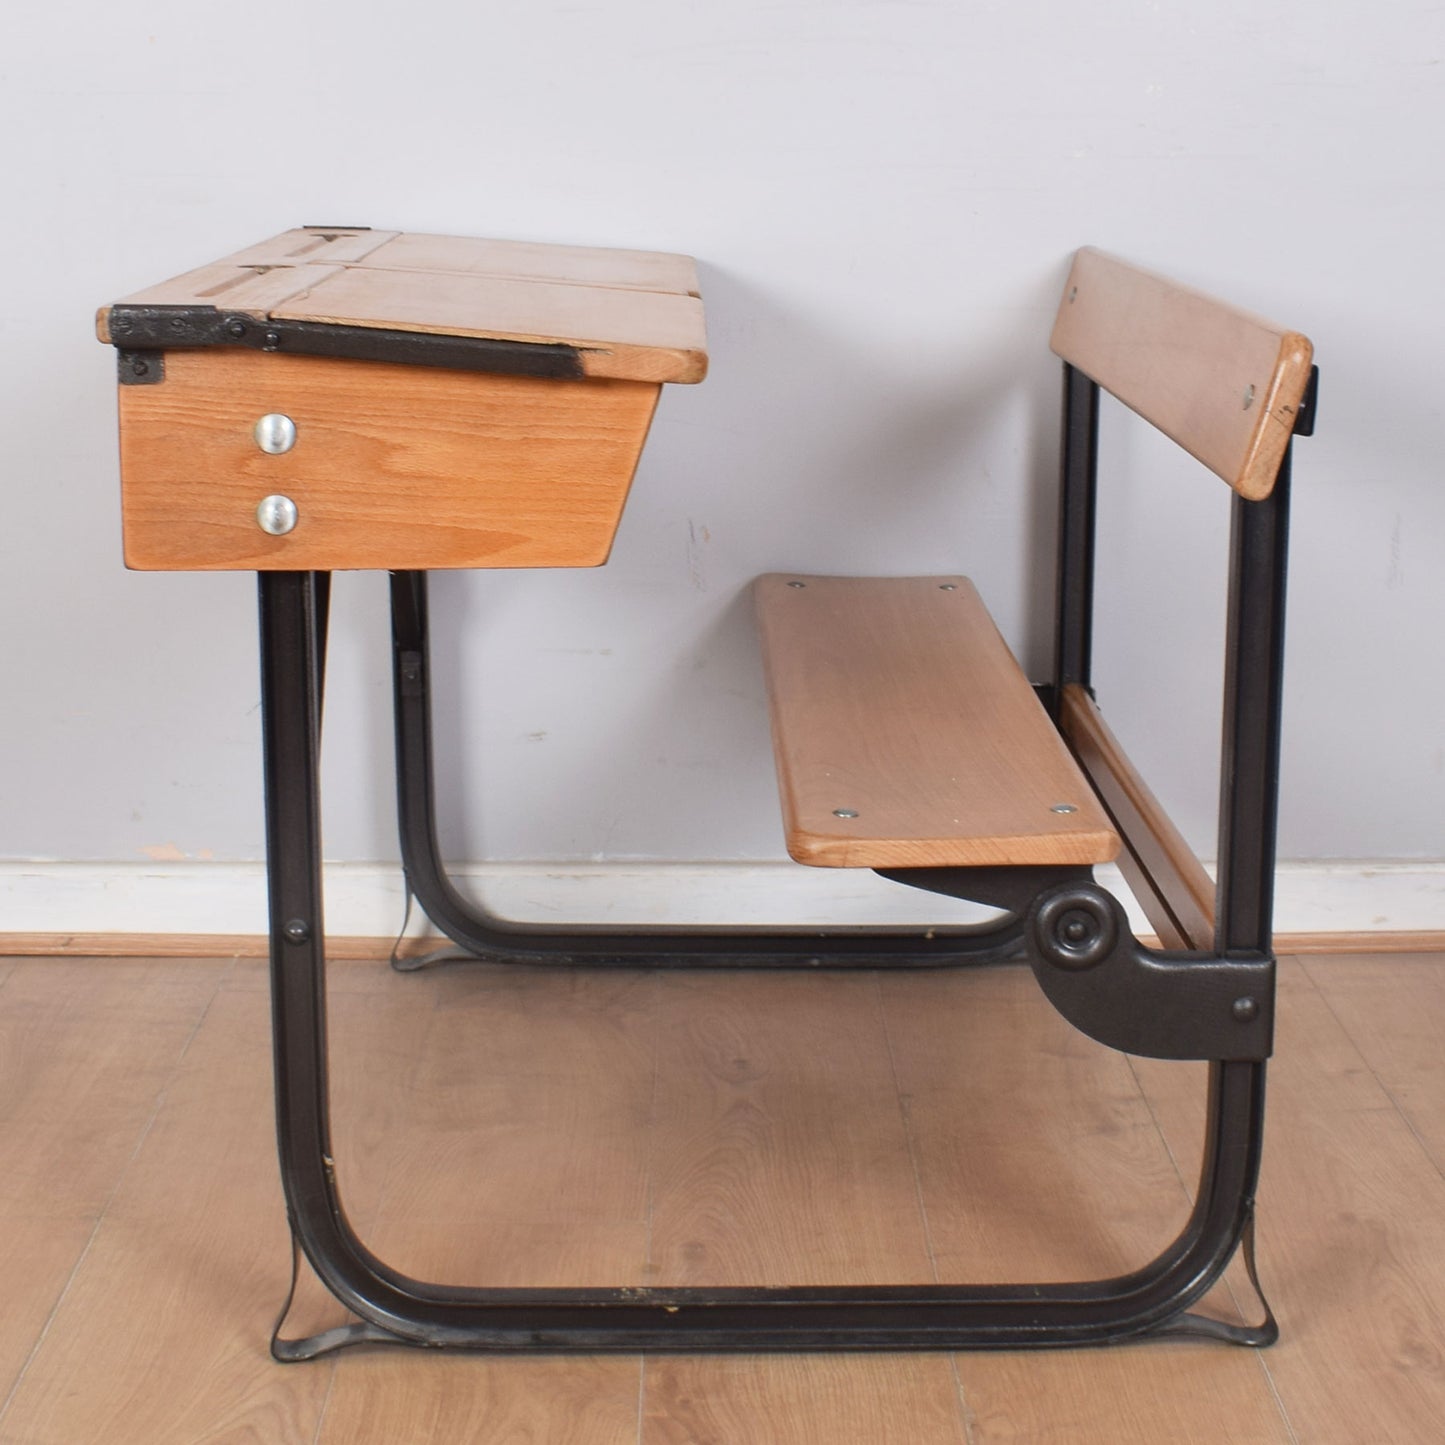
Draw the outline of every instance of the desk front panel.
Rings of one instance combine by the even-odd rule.
[[[595,566],[606,561],[660,391],[653,381],[547,379],[215,348],[165,352],[161,380],[119,387],[122,500],[126,564],[140,570],[308,570]],[[294,422],[294,444],[281,453],[262,450],[254,430],[267,415]],[[295,526],[280,536],[263,530],[257,508],[272,496],[294,503]]]

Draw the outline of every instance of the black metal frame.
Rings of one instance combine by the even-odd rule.
[[[1216,946],[1214,953],[1157,953],[1130,937],[1117,903],[1081,869],[941,869],[889,871],[900,882],[1004,907],[1002,922],[936,936],[890,930],[613,930],[520,926],[489,917],[459,896],[439,860],[434,825],[424,576],[394,573],[392,585],[399,810],[407,881],[435,923],[468,952],[497,961],[688,966],[941,966],[1025,952],[1046,994],[1072,1023],[1115,1047],[1159,1057],[1210,1059],[1205,1146],[1196,1201],[1181,1235],[1155,1260],[1124,1277],[1064,1284],[792,1288],[466,1289],[407,1278],[374,1256],[349,1227],[338,1190],[329,1137],[318,763],[329,576],[294,572],[259,573],[266,803],[276,1095],[281,1172],[293,1238],[325,1285],[361,1322],[295,1341],[273,1338],[275,1358],[294,1361],[363,1340],[508,1351],[638,1351],[853,1350],[1097,1344],[1151,1334],[1193,1332],[1244,1344],[1268,1345],[1278,1332],[1266,1305],[1261,1325],[1231,1326],[1190,1313],[1243,1243],[1253,1278],[1252,1221],[1263,1125],[1264,1061],[1271,1047],[1274,984],[1271,927],[1289,475],[1288,455],[1272,495],[1262,502],[1234,501]],[[1066,365],[1058,646],[1054,685],[1089,684],[1098,386]]]
[[[221,347],[321,357],[362,360],[559,379],[577,379],[586,376],[581,349],[566,343],[527,342],[483,337],[458,336],[355,325],[265,318],[206,305],[141,305],[120,303],[108,309],[107,330],[118,351],[118,380],[121,385],[152,385],[164,380],[163,355],[167,350]]]
[[[391,573],[391,601],[398,820],[402,861],[409,890],[430,920],[468,956],[489,961],[632,966],[661,964],[708,968],[942,966],[1019,956],[1022,944],[1022,916],[1036,889],[1016,890],[998,903],[1009,911],[1003,919],[974,926],[930,929],[862,928],[835,930],[816,928],[608,928],[521,924],[498,918],[460,895],[441,861],[436,828],[432,744],[427,578],[424,572]],[[423,966],[429,959],[396,959],[402,970]],[[999,884],[977,900],[992,904]],[[1032,870],[974,870],[1000,873]]]

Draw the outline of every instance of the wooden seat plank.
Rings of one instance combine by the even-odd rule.
[[[819,866],[875,867],[1091,864],[1113,860],[1121,841],[967,577],[853,578],[771,574],[755,584],[788,852],[798,862]]]

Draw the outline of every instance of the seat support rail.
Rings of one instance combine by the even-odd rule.
[[[399,833],[406,884],[428,917],[467,956],[493,963],[538,963],[707,968],[803,968],[944,967],[1022,956],[1022,910],[976,926],[894,928],[608,927],[531,924],[502,920],[462,895],[446,871],[438,844],[432,738],[427,574],[421,572],[391,573],[394,709]],[[444,950],[436,960],[456,957]]]

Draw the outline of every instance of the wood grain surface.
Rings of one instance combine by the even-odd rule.
[[[1312,346],[1307,338],[1100,251],[1086,247],[1076,252],[1051,337],[1051,348],[1173,439],[1244,496],[1254,501],[1268,495],[1293,429],[1311,370]]]
[[[574,346],[586,376],[657,382],[700,382],[707,368],[706,334],[695,265],[690,257],[664,253],[340,228],[297,228],[125,297],[117,305],[214,307],[252,317]],[[114,341],[107,306],[97,316],[100,340]]]
[[[656,382],[699,382],[707,372],[706,340],[702,302],[691,295],[463,273],[346,267],[305,291],[296,291],[273,306],[269,315],[278,319],[574,346],[586,375]]]
[[[4,960],[18,956],[100,958],[265,958],[270,944],[265,934],[0,933],[0,976],[6,967]],[[1445,950],[1445,931],[1374,930],[1324,933],[1275,933],[1276,952],[1332,955],[1437,953]],[[332,936],[328,936],[328,956],[335,960],[386,961],[396,942],[393,936]],[[443,935],[410,937],[402,946],[403,956],[421,956],[447,945]],[[1141,940],[1153,944],[1159,941],[1141,936]]]
[[[1389,1055],[1378,1052],[1363,1018],[1333,1003],[1329,974],[1338,961],[1286,961],[1280,966],[1277,1047],[1270,1071],[1269,1112],[1259,1204],[1259,1268],[1281,1326],[1281,1341],[1259,1359],[1299,1442],[1427,1442],[1445,1435],[1445,1179],[1380,1080]],[[1169,1066],[1138,1059],[1134,1065],[1171,1147],[1183,1157],[1200,1133],[1203,1112],[1202,1065]],[[1373,960],[1365,1017],[1379,1022],[1405,1005],[1419,970],[1445,978],[1445,954],[1429,959]],[[1445,1053],[1429,1058],[1421,1083],[1445,1099]]]
[[[342,271],[340,264],[301,263],[277,267],[262,264],[240,265],[225,261],[210,263],[171,280],[144,289],[124,298],[122,304],[137,306],[206,306],[261,317],[269,316],[271,309],[286,299],[319,284]],[[119,341],[108,329],[109,306],[98,314],[98,333],[102,341]]]
[[[1433,1122],[1445,1114],[1445,956],[1285,961],[1261,1205],[1261,1268],[1284,1332],[1271,1351],[1167,1341],[1101,1350],[924,1355],[494,1359],[399,1350],[354,1351],[294,1369],[273,1365],[264,1345],[289,1269],[272,1131],[265,968],[257,962],[0,961],[0,1137],[7,1152],[1,1257],[13,1264],[0,1338],[0,1440],[6,1445],[185,1445],[220,1440],[368,1445],[405,1439],[556,1441],[571,1445],[733,1445],[734,1441],[939,1445],[1432,1441],[1445,1434],[1445,1184]],[[836,976],[462,966],[411,976],[353,964],[332,971],[332,1073],[341,1192],[364,1235],[410,1257],[518,1281],[561,1280],[591,1259],[634,1277],[733,1282],[750,1272],[875,1276],[878,1262],[940,1280],[1081,1274],[1139,1260],[1177,1227],[1195,1183],[1204,1098],[1202,1066],[1124,1059],[1068,1030],[1021,967]],[[1209,1301],[1222,1316],[1257,1313],[1244,1282]],[[312,1296],[302,1318],[334,1324],[340,1307]],[[55,1161],[80,1169],[73,1195]]]
[[[356,228],[302,227],[292,229],[247,247],[224,258],[224,264],[235,266],[294,266],[317,263],[343,265],[369,263],[374,252],[402,234],[394,231]]]
[[[605,562],[657,401],[658,386],[636,381],[564,381],[241,351],[168,352],[163,383],[119,388],[122,506],[127,566],[147,570],[331,570],[371,568],[594,566]],[[298,433],[293,450],[275,456],[261,451],[252,434],[257,418],[276,411],[292,418]],[[300,519],[291,534],[271,537],[257,525],[256,507],[265,496],[280,493],[294,500]]]
[[[771,706],[774,745],[788,853],[799,862],[822,866],[877,867],[1095,863],[1113,860],[1120,844],[1112,826],[989,616],[972,583],[963,577],[847,578],[776,574],[758,579],[755,593]]]
[[[1063,689],[1060,727],[1089,779],[1123,836],[1132,867],[1126,870],[1128,884],[1167,948],[1207,950],[1214,948],[1214,883],[1108,726],[1096,703],[1081,686],[1070,684]]]
[[[693,258],[669,253],[402,233],[367,255],[366,265],[377,268],[463,273],[630,290],[642,290],[696,297],[700,295],[696,267]]]

